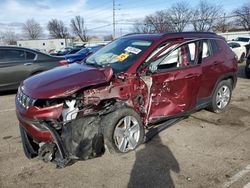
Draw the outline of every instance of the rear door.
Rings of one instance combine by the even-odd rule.
[[[9,88],[11,89],[17,87],[20,83],[20,82],[26,78],[30,75],[35,56],[37,56],[34,54],[29,54],[25,51],[21,49],[9,49],[5,48],[7,49],[1,49],[0,52],[0,87],[3,88]],[[33,59],[29,56],[32,55]]]
[[[202,62],[201,67],[202,65],[202,71],[201,86],[199,94],[199,98],[204,99],[205,99],[211,96],[217,81],[222,74],[225,70],[224,64],[225,60],[225,54],[221,52],[223,51],[219,45],[219,40],[212,39],[202,40],[203,45],[202,54]]]
[[[189,111],[195,107],[197,103],[197,99],[200,85],[202,71],[199,62],[199,55],[200,45],[199,41],[196,40],[192,41],[183,41],[170,47],[172,49],[162,56],[150,64],[150,69],[153,73],[149,76],[152,78],[152,85],[150,91],[150,103],[148,111],[148,118],[149,122],[155,121],[160,120],[159,119],[184,113]]]

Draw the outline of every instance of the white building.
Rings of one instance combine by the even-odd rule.
[[[41,39],[36,40],[23,40],[17,41],[17,46],[22,47],[30,48],[33,49],[37,49],[41,51],[48,52],[46,53],[55,52],[61,50],[61,49],[66,47],[73,46],[73,40],[71,39]]]
[[[238,37],[242,37],[247,36],[249,37],[250,35],[250,31],[240,31],[238,32],[233,32],[219,33],[216,34],[223,36],[226,40],[230,40],[235,39]]]

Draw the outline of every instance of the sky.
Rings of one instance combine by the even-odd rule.
[[[44,29],[44,33],[47,34],[46,28],[48,21],[55,18],[62,20],[65,24],[69,26],[71,20],[74,16],[78,15],[82,16],[85,20],[89,35],[93,35],[102,36],[112,34],[112,0],[104,0],[100,1],[94,0],[0,0],[0,32],[3,32],[7,30],[11,30],[21,34],[22,23],[31,18],[35,19]],[[144,19],[145,15],[151,14],[158,10],[163,10],[169,8],[174,3],[179,2],[179,0],[116,0],[116,22],[117,20],[116,33],[117,36],[132,32],[132,23],[136,20]],[[240,4],[238,0],[209,0],[209,3],[220,4],[226,12],[230,12],[241,5],[248,2],[249,0],[240,0]],[[188,3],[192,6],[197,5],[198,1],[196,0],[189,0]]]

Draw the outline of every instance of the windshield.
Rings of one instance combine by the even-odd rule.
[[[238,37],[234,40],[244,42],[249,42],[250,38],[240,37]]]
[[[116,40],[108,45],[102,48],[94,54],[88,58],[87,58],[85,62],[90,65],[104,67],[110,65],[115,73],[122,72],[126,71],[143,53],[152,43],[152,41],[121,38],[121,39]]]
[[[86,54],[90,51],[89,50],[88,48],[84,48],[75,53],[78,54]]]

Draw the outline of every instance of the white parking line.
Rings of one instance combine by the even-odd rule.
[[[243,188],[250,188],[250,182],[246,184]]]
[[[15,108],[12,109],[0,110],[0,113],[2,113],[11,111],[15,111]]]
[[[250,172],[250,164],[248,165],[243,169],[239,172],[230,178],[229,181],[228,181],[224,183],[224,187],[228,187],[230,186],[241,178],[249,172]],[[249,186],[249,182],[246,186]]]

